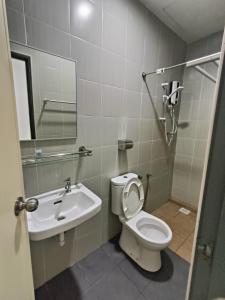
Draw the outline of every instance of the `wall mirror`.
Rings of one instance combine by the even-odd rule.
[[[11,43],[11,52],[16,102],[17,116],[20,140],[30,140],[35,139],[40,140],[74,138],[77,136],[77,109],[76,86],[76,65],[75,61],[56,56],[36,49],[14,43]]]

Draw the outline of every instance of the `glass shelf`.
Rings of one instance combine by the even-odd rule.
[[[93,152],[92,151],[87,149],[83,146],[80,146],[78,152],[64,153],[59,153],[46,155],[42,155],[34,157],[23,157],[22,160],[22,166],[29,166],[33,165],[40,164],[55,162],[60,162],[69,160],[74,159],[78,159],[82,157],[92,156]]]

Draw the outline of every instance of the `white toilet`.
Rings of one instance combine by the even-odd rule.
[[[111,179],[112,201],[112,212],[118,216],[122,224],[122,230],[119,243],[124,252],[132,258],[139,266],[148,271],[155,272],[161,268],[161,260],[160,251],[166,248],[172,240],[172,232],[169,226],[165,222],[154,216],[143,211],[142,209],[144,202],[144,191],[143,186],[137,175],[133,173],[129,173]]]

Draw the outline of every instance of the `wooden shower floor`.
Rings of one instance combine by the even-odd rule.
[[[188,216],[178,211],[183,206],[176,203],[172,201],[169,201],[158,209],[152,212],[152,214],[158,217],[163,220],[169,225],[172,230],[173,234],[173,238],[169,248],[178,255],[190,263],[193,243],[194,232],[196,221],[196,213],[192,211]]]

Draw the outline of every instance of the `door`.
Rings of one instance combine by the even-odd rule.
[[[189,278],[189,283],[187,299],[192,300],[211,300],[220,297],[225,297],[225,62],[224,58],[225,54],[225,36],[223,42],[221,56],[221,61],[219,69],[218,81],[216,86],[215,99],[215,113],[213,117],[214,123],[211,131],[213,135],[209,138],[208,149],[208,155],[206,159],[203,179],[202,192],[201,191],[202,204],[199,208],[199,226],[197,236],[196,246],[194,250],[195,256]]]
[[[18,196],[23,196],[23,184],[18,133],[16,118],[16,111],[10,53],[4,0],[0,0],[0,92],[0,300],[34,300],[34,295],[30,254],[28,234],[26,224],[25,215],[23,211],[17,218],[14,214],[14,203]]]

